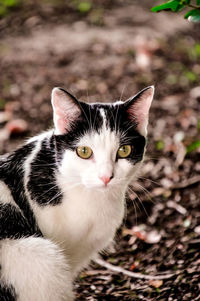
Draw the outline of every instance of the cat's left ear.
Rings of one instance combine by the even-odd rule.
[[[60,135],[64,134],[68,131],[69,131],[73,122],[78,119],[81,114],[81,110],[78,102],[75,97],[68,92],[61,88],[56,87],[52,90],[52,94],[51,99],[53,110],[53,117],[55,128],[55,134]]]
[[[154,91],[154,86],[150,86],[142,90],[132,98],[128,99],[124,104],[126,107],[127,112],[131,120],[136,123],[137,129],[142,136],[146,137],[147,133],[147,129],[149,113],[150,106],[153,99]]]

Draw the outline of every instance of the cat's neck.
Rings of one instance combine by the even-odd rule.
[[[81,185],[76,187],[67,189],[63,194],[62,202],[56,206],[35,207],[35,212],[37,217],[37,221],[43,234],[57,243],[64,251],[67,255],[73,274],[75,274],[86,264],[93,254],[106,247],[111,240],[112,240],[116,230],[122,222],[124,214],[125,202],[125,189],[119,189],[115,192],[108,189],[107,192],[85,189]]]

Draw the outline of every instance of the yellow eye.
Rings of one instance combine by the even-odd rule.
[[[88,159],[92,156],[93,152],[91,148],[86,146],[79,146],[76,150],[78,156],[82,158],[83,159]]]
[[[125,158],[129,156],[131,154],[132,148],[130,145],[122,145],[124,146],[120,146],[120,148],[118,150],[117,154],[119,158]]]

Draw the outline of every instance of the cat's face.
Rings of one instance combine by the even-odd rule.
[[[59,165],[59,171],[62,178],[62,182],[66,183],[66,187],[74,187],[77,185],[81,185],[88,189],[96,189],[104,191],[117,187],[120,188],[127,186],[137,173],[142,161],[145,148],[145,139],[147,131],[148,113],[153,95],[153,88],[149,87],[124,103],[120,101],[112,104],[86,104],[78,101],[67,92],[61,89],[55,88],[52,94],[52,102],[54,110],[55,135]]]

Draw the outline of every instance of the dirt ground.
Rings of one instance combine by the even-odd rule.
[[[182,16],[168,13],[154,14],[149,11],[152,1],[95,1],[88,13],[82,13],[62,1],[28,1],[0,21],[0,154],[13,150],[27,138],[52,126],[52,112],[50,104],[50,94],[53,87],[60,86],[68,90],[81,100],[105,102],[128,98],[146,86],[154,84],[156,89],[155,98],[150,114],[147,154],[140,178],[127,193],[127,215],[121,228],[117,233],[116,242],[102,256],[103,260],[114,266],[136,274],[125,275],[124,271],[114,272],[97,263],[93,263],[87,270],[83,271],[75,283],[75,287],[77,300],[189,300],[200,300],[200,146],[200,50],[200,25],[187,22]],[[146,275],[150,275],[152,279],[144,279]]]

